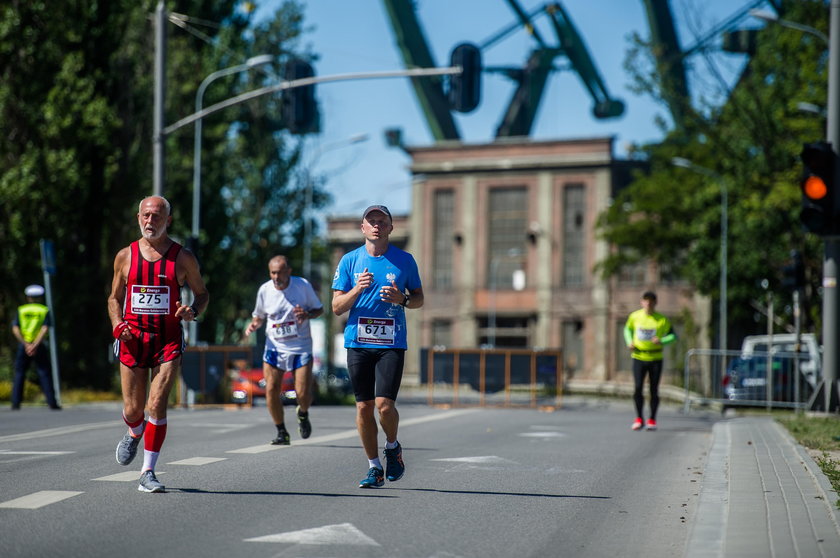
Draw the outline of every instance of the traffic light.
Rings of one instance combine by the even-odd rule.
[[[803,175],[801,183],[802,197],[802,204],[800,216],[801,223],[808,232],[823,235],[835,234],[838,228],[835,224],[836,218],[835,206],[836,188],[834,181],[834,175],[837,156],[829,143],[821,141],[805,144],[800,155],[803,163]]]
[[[791,256],[791,262],[783,267],[783,271],[782,286],[790,290],[797,290],[805,287],[805,276],[804,263],[801,254],[797,251],[792,251]]]
[[[386,144],[389,147],[403,147],[402,132],[402,128],[389,128],[384,131]]]
[[[304,134],[315,130],[317,122],[317,107],[315,99],[315,86],[312,84],[285,90],[283,101],[283,119],[288,130],[294,134]],[[289,81],[314,77],[314,70],[310,64],[300,59],[292,59],[286,65],[284,71],[284,80]]]
[[[756,54],[757,50],[758,34],[758,30],[754,29],[742,29],[738,30],[728,31],[722,33],[722,49],[727,52],[748,54],[752,56]]]
[[[461,112],[470,112],[476,108],[480,102],[482,65],[480,49],[471,43],[461,43],[454,48],[451,54],[450,66],[458,66],[462,67],[462,73],[450,75],[448,98],[451,109]]]

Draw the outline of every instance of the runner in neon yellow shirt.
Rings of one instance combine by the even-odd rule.
[[[663,361],[663,347],[677,339],[669,319],[655,311],[657,300],[655,292],[647,291],[641,297],[641,309],[635,311],[629,315],[624,330],[624,336],[627,346],[632,352],[634,382],[635,386],[633,395],[637,416],[632,425],[632,430],[641,430],[645,425],[648,430],[656,430],[656,415],[659,403],[658,387],[661,377]],[[642,393],[645,375],[649,375],[650,403],[650,416],[645,424],[643,416],[644,398]]]

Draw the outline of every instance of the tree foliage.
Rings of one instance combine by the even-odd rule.
[[[599,218],[601,236],[620,248],[599,264],[602,273],[608,276],[627,264],[650,258],[690,282],[703,294],[719,297],[721,218],[721,189],[728,188],[728,315],[736,334],[750,333],[757,327],[756,308],[765,298],[764,279],[790,324],[790,294],[780,290],[782,269],[794,249],[805,254],[809,283],[805,299],[811,302],[811,328],[815,325],[821,268],[821,240],[804,234],[798,220],[800,193],[798,183],[801,166],[798,157],[803,143],[824,137],[824,119],[798,108],[802,102],[825,106],[828,56],[827,45],[817,37],[777,25],[769,25],[760,31],[758,52],[746,62],[736,84],[729,89],[721,78],[720,56],[705,56],[707,82],[703,82],[682,128],[671,130],[662,142],[639,147],[636,155],[648,161],[649,172],[637,176],[630,186],[618,194],[610,208]],[[650,47],[637,42],[627,65],[634,73],[636,89],[662,97],[664,83],[652,62]],[[782,2],[784,17],[827,32],[828,10],[823,1]],[[681,157],[710,172],[705,174],[674,166],[672,158]],[[714,106],[714,98],[726,100]]]
[[[27,284],[42,281],[38,239],[51,239],[55,244],[57,272],[51,279],[63,382],[103,388],[111,386],[114,368],[109,361],[110,329],[105,302],[110,289],[114,256],[119,249],[139,237],[136,218],[138,201],[152,193],[153,27],[154,0],[67,1],[12,0],[0,6],[0,117],[5,124],[0,140],[0,243],[2,247],[0,297],[3,338],[0,360],[9,362],[12,338],[8,324]],[[218,112],[204,120],[199,258],[212,298],[202,326],[202,339],[212,342],[233,340],[232,318],[252,305],[256,286],[266,278],[265,263],[273,253],[288,252],[293,258],[299,250],[302,184],[293,174],[300,158],[300,140],[285,132],[279,114],[279,98],[264,97]],[[201,80],[215,70],[237,64],[256,54],[273,54],[278,62],[259,71],[254,69],[214,82],[205,95],[204,107],[278,79],[284,60],[291,55],[313,58],[300,47],[305,30],[302,3],[292,0],[282,2],[273,16],[258,22],[234,0],[171,0],[165,3],[168,12],[187,15],[180,27],[168,22],[166,124],[194,113],[195,95]],[[193,153],[193,127],[185,127],[166,137],[165,195],[173,205],[172,237],[186,243],[191,227]]]

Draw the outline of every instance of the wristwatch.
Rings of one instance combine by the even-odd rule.
[[[403,307],[407,307],[410,301],[410,295],[403,293],[405,298],[402,304]]]
[[[199,312],[195,306],[193,305],[189,308],[192,310],[194,317],[193,315],[193,319],[195,319],[198,317],[199,313]]]

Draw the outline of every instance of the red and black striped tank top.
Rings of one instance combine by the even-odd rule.
[[[154,262],[147,261],[142,255],[138,240],[130,244],[130,267],[127,278],[124,312],[124,320],[132,326],[144,331],[160,334],[165,337],[180,329],[180,318],[175,317],[176,301],[180,301],[180,286],[177,281],[176,268],[176,260],[182,246],[173,241],[166,253],[158,260]]]

